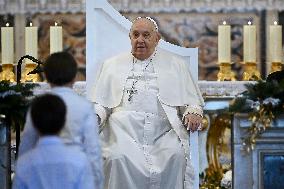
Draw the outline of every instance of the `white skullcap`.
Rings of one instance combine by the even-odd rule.
[[[134,21],[134,22],[138,20],[143,18],[147,19],[154,24],[155,28],[155,31],[159,32],[158,31],[158,26],[155,20],[150,17],[137,17]]]

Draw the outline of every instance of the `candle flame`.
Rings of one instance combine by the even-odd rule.
[[[251,25],[253,23],[250,21],[248,21],[248,25]]]
[[[227,24],[226,21],[223,21],[223,25],[226,25]]]
[[[57,24],[59,23],[55,22],[55,26],[59,25]]]
[[[9,23],[6,23],[6,27],[9,27]]]
[[[277,21],[274,21],[274,25],[277,25],[278,24]]]
[[[30,23],[30,27],[33,26],[31,21]]]

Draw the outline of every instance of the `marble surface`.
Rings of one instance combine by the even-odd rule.
[[[235,82],[229,81],[221,81],[223,82],[215,81],[198,81],[199,89],[200,87],[201,92],[205,98],[212,99],[217,98],[221,99],[232,98],[236,95],[244,91],[245,89],[245,84],[252,83],[254,82],[240,81],[233,81]],[[86,82],[82,81],[74,83],[73,88],[78,94],[82,96],[86,96]],[[43,82],[39,82],[39,87],[38,87],[34,90],[35,94],[40,94],[50,89],[50,87],[47,83]]]
[[[271,128],[269,128],[257,139],[255,148],[252,152],[245,154],[242,148],[242,137],[247,133],[247,129],[250,123],[246,114],[238,114],[234,116],[233,127],[233,152],[234,156],[233,163],[233,184],[236,189],[240,188],[261,189],[271,188],[278,189],[283,189],[284,185],[278,188],[273,188],[275,182],[277,182],[277,178],[268,178],[270,175],[264,175],[265,167],[265,156],[274,157],[279,159],[279,156],[283,157],[284,153],[284,117],[278,118],[273,124]],[[282,159],[280,164],[284,165],[284,160]],[[279,163],[279,160],[273,163]],[[267,179],[263,176],[268,176]],[[279,170],[283,172],[283,170]]]

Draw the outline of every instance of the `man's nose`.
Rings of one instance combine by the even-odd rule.
[[[144,42],[145,39],[144,39],[143,35],[140,35],[137,39],[138,42]]]

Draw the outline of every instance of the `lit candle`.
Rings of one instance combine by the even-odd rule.
[[[2,57],[2,64],[14,64],[14,40],[13,31],[13,27],[9,27],[9,22],[8,24],[7,22],[6,27],[1,27],[1,39]]]
[[[277,24],[276,20],[274,23],[275,24],[270,26],[269,40],[270,44],[269,46],[270,58],[271,62],[282,62],[282,26]]]
[[[244,58],[244,62],[249,62],[256,63],[256,26],[254,25],[249,21],[248,23],[249,24],[244,26],[244,41],[243,39],[244,46],[243,50]]]
[[[231,63],[231,40],[230,36],[231,32],[231,27],[230,25],[226,25],[226,23],[224,20],[223,25],[218,25],[218,62],[221,63]]]
[[[37,32],[38,28],[34,26],[33,27],[31,22],[30,25],[30,26],[25,28],[25,54],[27,55],[34,56],[32,57],[37,58],[38,56],[38,44],[37,46],[38,38],[38,34]],[[25,61],[26,63],[30,62],[30,60],[26,59]]]
[[[63,47],[62,38],[62,28],[61,26],[57,26],[57,24],[55,21],[55,26],[51,26],[50,29],[50,54],[55,53],[53,52],[58,52],[62,51]]]

